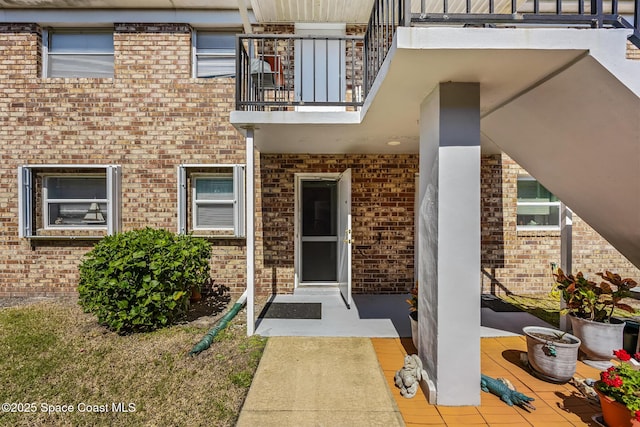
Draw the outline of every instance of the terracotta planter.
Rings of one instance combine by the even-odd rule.
[[[579,347],[581,343],[577,337],[554,329],[544,327],[532,326],[523,327],[523,331],[526,336],[527,348],[527,356],[529,364],[536,376],[547,381],[558,383],[564,383],[570,380],[575,373]],[[556,342],[559,334],[563,337],[561,342]]]
[[[604,421],[608,427],[640,427],[640,422],[635,419],[631,414],[631,411],[624,405],[603,394],[595,386],[595,389],[599,397]]]
[[[611,319],[611,323],[596,322],[580,318],[573,316],[569,316],[572,326],[573,334],[580,339],[582,343],[580,349],[584,354],[583,362],[593,367],[604,370],[611,366],[610,360],[614,357],[612,352],[623,347],[623,336],[625,323],[617,319]]]
[[[419,334],[418,330],[417,313],[413,312],[409,314],[409,317],[411,325],[412,340],[414,345],[416,349],[419,349]]]
[[[201,292],[196,287],[192,287],[191,290],[190,302],[195,303],[195,302],[199,302],[202,298]]]

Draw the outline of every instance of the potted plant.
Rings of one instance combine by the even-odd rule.
[[[523,328],[527,344],[527,358],[531,369],[536,376],[544,380],[556,383],[564,383],[570,380],[573,376],[576,370],[576,365],[578,357],[578,350],[581,344],[580,339],[568,333],[551,328],[535,326],[528,326]]]
[[[406,300],[410,307],[409,320],[410,318],[412,338],[414,346],[418,349],[419,338],[418,329],[418,283],[416,282],[415,286],[411,289],[410,293],[411,297]]]
[[[610,361],[613,350],[622,347],[625,322],[612,317],[616,308],[635,313],[635,309],[621,301],[630,295],[630,289],[637,286],[636,282],[629,278],[622,279],[619,275],[608,271],[596,274],[604,280],[599,283],[586,279],[580,271],[576,276],[566,274],[559,268],[558,273],[554,275],[556,280],[556,287],[560,291],[566,305],[561,314],[570,314],[573,334],[581,340],[580,350],[585,354],[584,362],[601,369],[611,366]]]
[[[640,359],[640,354],[636,353],[632,358],[623,348],[612,353],[621,361],[618,365],[609,367],[606,371],[601,372],[599,381],[595,383],[595,388],[600,400],[604,421],[609,426],[625,427],[634,426],[640,426],[640,375],[638,359]]]

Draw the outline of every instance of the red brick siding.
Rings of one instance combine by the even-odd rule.
[[[3,80],[19,80],[38,77],[41,72],[41,28],[35,24],[0,24],[0,74]],[[22,99],[22,92],[16,89],[5,92],[19,104]],[[2,108],[5,113],[9,108]],[[0,102],[6,96],[1,96]]]
[[[93,243],[74,241],[35,241],[18,238],[17,166],[23,164],[122,164],[122,214],[124,230],[149,226],[177,230],[176,165],[183,163],[244,163],[244,139],[228,122],[229,112],[234,109],[235,79],[191,79],[191,28],[181,24],[116,24],[114,38],[116,75],[111,79],[41,79],[41,29],[35,24],[0,24],[0,141],[2,145],[0,175],[0,296],[74,294],[77,281],[77,265]],[[256,156],[256,212],[257,293],[292,292],[293,283],[293,189],[295,172],[340,172],[349,167],[353,169],[354,293],[403,292],[413,284],[414,201],[417,155],[286,155],[264,154]],[[559,232],[524,233],[516,231],[516,180],[521,168],[505,156],[484,157],[482,165],[482,263],[483,291],[510,292],[548,291],[552,285],[551,262],[560,263]],[[608,268],[639,279],[638,271],[582,221],[574,217],[574,269],[590,273]],[[215,282],[238,292],[245,288],[245,239],[214,240],[212,275]],[[265,26],[261,32],[292,33],[292,26]],[[640,58],[635,47],[628,46],[629,58]],[[360,33],[362,28],[348,28],[348,34]]]
[[[415,175],[418,165],[417,157],[409,155],[299,155],[261,154],[262,210],[264,245],[263,273],[259,285],[260,292],[291,293],[294,285],[294,186],[296,173],[339,173],[348,168],[352,169],[352,222],[354,245],[353,256],[353,293],[395,293],[407,291],[413,285],[414,269],[414,215]]]
[[[520,294],[549,292],[553,287],[552,264],[560,265],[560,231],[516,231],[517,196],[517,174],[526,174],[525,170],[504,154],[495,156],[483,156],[481,183],[483,192],[482,211],[482,291],[488,293],[506,293],[511,292]],[[608,269],[627,277],[640,278],[640,272],[590,227],[574,214],[573,219],[573,272],[582,271],[589,277],[595,276],[596,272]],[[502,182],[501,191],[497,185]]]
[[[175,79],[191,77],[191,28],[187,25],[163,24],[116,24],[114,37],[115,67],[118,79]]]
[[[631,43],[632,42],[627,42],[627,58],[629,59],[636,60],[640,60],[640,48],[639,48]]]
[[[191,59],[190,35],[183,25],[150,25],[147,33],[145,25],[118,25],[115,36],[115,77],[111,79],[38,79],[40,33],[29,26],[23,31],[7,26],[0,27],[0,47],[20,45],[20,49],[0,49],[0,64],[11,68],[0,72],[0,141],[2,145],[0,176],[0,296],[18,295],[73,294],[77,284],[77,264],[92,244],[74,241],[34,241],[33,248],[27,239],[18,239],[17,166],[23,164],[122,164],[122,207],[123,231],[147,226],[177,230],[177,183],[176,166],[182,163],[244,163],[244,138],[228,123],[229,113],[234,107],[235,79],[190,79]],[[212,259],[212,275],[216,283],[225,285],[238,292],[245,288],[245,239],[215,241]]]

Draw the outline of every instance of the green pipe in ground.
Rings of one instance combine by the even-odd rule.
[[[198,344],[195,345],[189,353],[190,356],[194,356],[209,348],[211,345],[216,335],[227,326],[230,321],[236,316],[246,303],[247,295],[246,290],[230,310],[219,320],[215,326],[208,331]]]

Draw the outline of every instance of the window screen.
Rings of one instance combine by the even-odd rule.
[[[45,227],[106,227],[108,217],[106,177],[45,177],[44,182],[44,211]]]
[[[114,77],[114,51],[113,34],[109,32],[101,32],[76,31],[72,32],[48,32],[47,77]]]
[[[236,71],[235,48],[236,40],[235,35],[231,33],[211,32],[198,32],[196,36],[196,77],[202,78],[223,77],[234,77]]]
[[[517,224],[519,228],[560,228],[560,203],[559,199],[537,181],[529,177],[518,177],[518,196],[517,214]]]
[[[194,193],[194,220],[195,228],[216,229],[234,229],[234,198],[233,175],[223,177],[201,177],[195,178]]]

